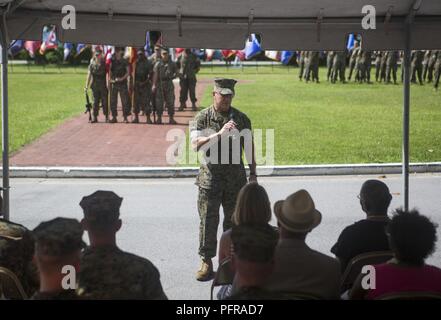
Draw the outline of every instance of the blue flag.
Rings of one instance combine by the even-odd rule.
[[[146,43],[144,48],[146,53],[147,53],[148,56],[152,55],[153,52],[152,51],[150,40],[150,33],[151,32],[147,31],[146,36]]]
[[[261,52],[261,48],[260,44],[257,39],[255,35],[256,34],[251,34],[251,40],[250,42],[248,38],[245,46],[245,59],[248,60],[252,58]]]
[[[10,54],[13,56],[14,56],[20,52],[24,47],[24,41],[22,40],[14,40],[11,44],[9,50]]]
[[[354,45],[355,39],[354,34],[349,34],[347,45],[347,49],[350,50],[354,47]]]
[[[66,61],[73,47],[73,44],[71,43],[64,43],[64,61]]]
[[[294,55],[294,51],[282,51],[281,53],[281,57],[280,59],[283,64],[286,65],[288,64]]]
[[[79,43],[78,45],[77,43],[76,51],[76,55],[82,54],[81,53],[86,47],[86,45],[81,43]]]

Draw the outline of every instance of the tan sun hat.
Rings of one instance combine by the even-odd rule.
[[[284,200],[277,201],[274,206],[274,212],[280,225],[287,230],[293,232],[309,232],[320,224],[322,217],[321,213],[316,209],[313,200],[308,192],[302,189],[290,195]]]

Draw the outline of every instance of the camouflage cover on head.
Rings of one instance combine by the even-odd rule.
[[[119,219],[120,212],[120,208],[123,198],[119,197],[118,195],[111,191],[103,191],[99,190],[88,196],[86,196],[81,200],[80,205],[84,211],[84,215],[87,221],[93,224],[109,224],[114,222]]]
[[[215,81],[214,86],[214,91],[224,95],[234,94],[235,93],[234,88],[237,81],[233,79],[221,78],[217,78],[213,81]]]
[[[85,244],[82,240],[83,230],[81,225],[78,220],[67,218],[56,218],[52,220],[40,223],[32,232],[36,243],[36,253],[51,256],[63,256],[72,253],[77,250],[84,248]]]

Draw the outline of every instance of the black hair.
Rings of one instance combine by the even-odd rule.
[[[362,203],[364,209],[367,213],[382,214],[386,214],[391,201],[392,197],[386,184],[381,181],[377,180],[368,180],[363,183],[360,193],[360,199]]]
[[[394,214],[387,228],[387,231],[390,237],[390,242],[391,248],[394,252],[396,257],[399,261],[407,264],[420,266],[424,264],[425,259],[431,255],[434,252],[437,239],[436,229],[437,225],[431,221],[428,217],[420,214],[416,209],[409,211],[405,211],[401,209],[397,209]]]

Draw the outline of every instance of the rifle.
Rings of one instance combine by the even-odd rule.
[[[91,114],[92,104],[90,102],[89,95],[88,97],[87,88],[85,91],[86,103],[85,109],[86,107],[84,114],[89,113],[89,122],[92,122],[92,118]]]

